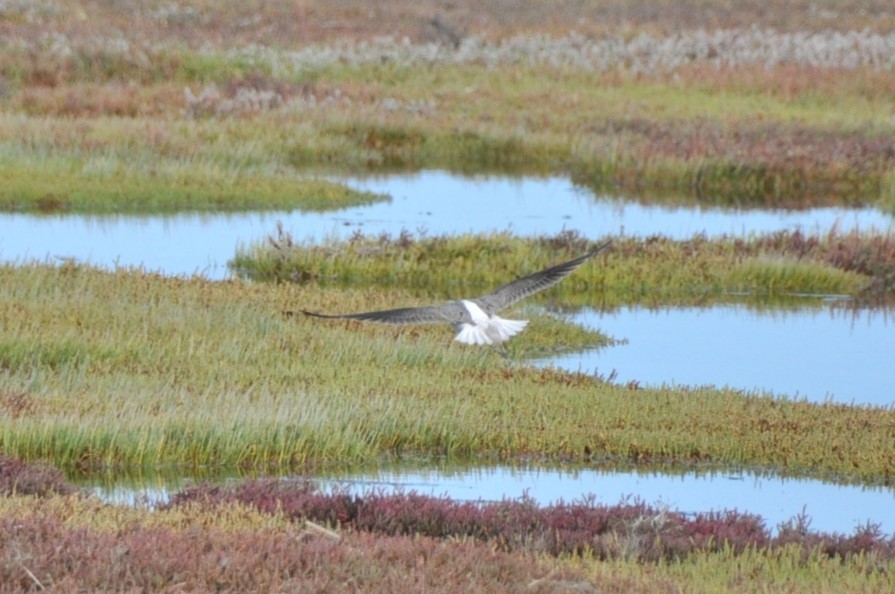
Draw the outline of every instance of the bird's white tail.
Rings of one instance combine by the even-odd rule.
[[[497,316],[493,316],[491,321],[492,327],[496,329],[501,342],[505,341],[523,330],[527,326],[528,322],[527,320],[511,320],[500,318]]]
[[[487,335],[481,327],[470,324],[463,324],[461,329],[454,340],[464,344],[473,345],[489,345],[494,343]]]
[[[508,320],[493,315],[485,324],[463,324],[460,331],[454,339],[460,343],[472,345],[490,345],[502,343],[523,330],[529,321],[523,320]]]

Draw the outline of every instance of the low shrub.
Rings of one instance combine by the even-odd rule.
[[[590,554],[602,559],[629,558],[644,561],[685,559],[692,554],[728,550],[739,553],[749,549],[772,549],[795,544],[802,547],[806,555],[820,549],[827,557],[844,559],[853,555],[875,553],[886,559],[895,559],[895,536],[887,537],[875,526],[860,527],[852,536],[809,531],[804,517],[780,526],[775,537],[758,515],[734,511],[687,514],[656,508],[637,501],[610,505],[597,504],[593,499],[540,507],[529,499],[494,502],[462,502],[410,492],[388,494],[380,492],[353,494],[337,489],[329,493],[320,491],[312,483],[277,480],[256,480],[233,486],[199,485],[176,494],[166,506],[175,507],[191,504],[216,505],[236,502],[269,512],[358,531],[390,536],[417,535],[435,538],[470,538],[487,542],[505,551],[528,551],[553,555]]]
[[[6,496],[15,495],[33,495],[42,497],[54,494],[72,494],[76,489],[65,478],[63,474],[55,468],[39,465],[25,463],[16,458],[0,454],[0,495]]]

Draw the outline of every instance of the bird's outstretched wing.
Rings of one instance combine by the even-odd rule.
[[[453,322],[444,306],[439,307],[420,307],[402,308],[350,314],[324,314],[301,310],[306,315],[320,318],[337,319],[351,319],[396,324],[435,323],[436,322]]]
[[[524,298],[549,287],[557,283],[586,261],[611,245],[611,240],[602,244],[593,250],[575,259],[547,268],[543,270],[510,282],[477,299],[486,309],[494,313]]]

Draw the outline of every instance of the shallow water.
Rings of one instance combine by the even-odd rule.
[[[421,173],[340,180],[353,187],[391,195],[391,201],[328,212],[280,212],[214,213],[143,216],[127,216],[0,214],[0,260],[17,261],[70,258],[106,267],[137,266],[171,275],[200,274],[216,280],[230,276],[226,263],[234,256],[237,245],[259,241],[275,231],[277,220],[298,240],[320,240],[326,237],[347,237],[358,230],[370,234],[426,231],[430,235],[508,231],[524,236],[551,235],[570,228],[592,238],[613,235],[646,236],[658,234],[684,239],[696,234],[740,234],[798,228],[808,232],[827,233],[834,225],[841,231],[893,228],[893,217],[873,208],[822,208],[799,211],[740,210],[715,208],[644,206],[608,196],[597,196],[572,184],[567,178],[466,177],[439,171],[426,171]]]
[[[226,266],[239,244],[257,241],[274,231],[278,220],[299,240],[349,236],[358,230],[370,234],[426,231],[429,235],[508,230],[519,235],[553,234],[572,228],[592,238],[608,235],[691,237],[694,233],[739,234],[797,228],[807,232],[892,229],[893,217],[873,208],[821,208],[794,212],[685,207],[645,206],[586,192],[564,178],[465,177],[441,172],[346,180],[353,187],[392,194],[390,202],[324,213],[286,212],[165,215],[155,216],[50,216],[0,213],[0,259],[10,261],[70,258],[106,267],[135,266],[172,275],[200,274],[215,280],[231,276]],[[889,353],[895,352],[895,330],[885,312],[858,311],[854,314],[816,307],[784,312],[749,310],[739,305],[702,309],[624,309],[611,313],[583,312],[572,319],[628,342],[593,352],[552,359],[549,363],[573,370],[615,375],[618,382],[726,385],[814,399],[892,405],[895,401]],[[458,472],[436,470],[398,474],[385,473],[337,477],[358,487],[389,486],[466,499],[518,497],[525,493],[542,503],[578,499],[592,492],[603,503],[615,503],[628,494],[684,512],[734,508],[763,515],[771,526],[805,510],[814,520],[814,529],[848,532],[867,519],[882,522],[887,533],[895,532],[892,491],[750,475],[671,475],[590,471],[568,472],[501,468]],[[121,485],[102,490],[104,498],[131,502],[142,493],[150,500],[164,500],[175,485],[165,483],[137,488]]]
[[[818,402],[828,400],[843,403],[895,406],[895,374],[892,370],[892,358],[895,351],[895,318],[891,311],[825,306],[806,300],[806,307],[797,309],[757,309],[735,304],[698,308],[661,308],[625,307],[611,313],[585,309],[568,317],[574,322],[600,331],[625,342],[598,350],[549,358],[538,363],[608,377],[612,375],[617,383],[637,382],[641,385],[703,385],[726,386],[749,391],[760,391]]]
[[[412,231],[423,228],[432,234],[476,233],[507,230],[522,236],[552,235],[567,229],[574,229],[591,238],[613,235],[641,236],[662,235],[676,239],[685,239],[702,232],[709,236],[737,235],[797,228],[810,233],[825,233],[835,226],[840,231],[893,228],[893,217],[875,208],[814,208],[803,210],[778,210],[688,206],[644,205],[609,195],[597,195],[563,177],[515,178],[500,176],[464,177],[442,171],[425,171],[411,174],[361,177],[340,180],[354,188],[392,196],[392,202],[343,212],[339,218],[343,225],[373,234],[404,229]],[[300,228],[295,238],[303,237]]]
[[[592,237],[623,231],[631,235],[665,234],[682,238],[704,230],[710,234],[799,228],[826,232],[835,224],[841,229],[891,226],[893,218],[874,209],[818,209],[803,211],[781,211],[648,207],[592,195],[563,178],[466,177],[437,171],[344,180],[356,188],[393,195],[389,202],[324,213],[226,213],[144,217],[126,216],[45,216],[0,213],[0,258],[17,260],[70,257],[106,266],[139,265],[168,274],[201,274],[213,279],[230,276],[225,263],[234,255],[237,244],[260,240],[274,229],[278,220],[298,238],[320,239],[326,236],[347,236],[359,229],[372,234],[424,229],[433,234],[509,229],[528,236],[575,228]],[[895,404],[895,373],[888,373],[887,353],[895,352],[895,330],[887,312],[835,312],[806,303],[807,309],[796,311],[753,310],[732,305],[705,309],[661,309],[625,308],[613,313],[580,312],[573,320],[603,331],[628,343],[596,351],[549,359],[550,363],[569,370],[616,376],[616,381],[645,384],[725,385],[746,390],[762,390],[792,397],[885,405]]]
[[[847,533],[868,522],[879,523],[886,534],[895,534],[895,490],[831,484],[816,480],[785,478],[743,472],[666,474],[650,472],[623,472],[588,469],[576,470],[554,470],[527,468],[493,467],[476,469],[388,470],[367,473],[345,474],[316,479],[323,488],[341,487],[357,493],[373,491],[391,492],[398,491],[449,497],[461,501],[516,499],[526,495],[541,505],[578,501],[593,494],[596,502],[609,505],[628,500],[638,500],[657,507],[687,513],[732,510],[760,515],[771,529],[804,512],[810,517],[812,530]],[[122,504],[157,504],[166,502],[172,493],[186,484],[149,481],[139,485],[95,486],[92,490],[106,501]]]

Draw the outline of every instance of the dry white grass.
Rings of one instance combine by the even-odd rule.
[[[476,37],[465,38],[457,47],[434,43],[418,44],[387,38],[358,42],[348,41],[325,45],[313,45],[296,50],[281,51],[259,46],[244,47],[227,51],[233,58],[256,60],[266,63],[275,71],[294,72],[337,64],[392,63],[398,65],[425,63],[442,64],[482,64],[495,67],[508,64],[546,65],[601,71],[617,69],[646,74],[673,70],[678,67],[699,62],[728,66],[756,65],[770,67],[787,64],[822,68],[853,69],[863,68],[888,69],[895,67],[895,33],[884,35],[868,31],[842,32],[837,31],[784,33],[768,29],[738,29],[685,31],[671,36],[658,37],[643,33],[630,37],[589,38],[575,33],[559,37],[541,35],[513,37],[495,42]]]
[[[495,67],[511,64],[545,65],[596,71],[622,71],[640,74],[668,72],[682,66],[701,63],[729,67],[756,66],[772,67],[789,64],[816,68],[889,70],[895,68],[895,33],[881,34],[867,30],[859,31],[782,32],[771,29],[752,27],[710,30],[696,29],[663,36],[646,33],[593,37],[572,33],[563,36],[525,35],[494,41],[474,36],[463,38],[458,45],[435,43],[413,43],[408,40],[385,37],[367,41],[344,40],[325,44],[313,44],[295,49],[281,49],[257,44],[234,48],[206,47],[199,50],[203,54],[265,67],[276,77],[294,76],[304,71],[342,64],[351,66],[388,63],[398,65],[440,64],[453,65],[478,64]],[[63,32],[49,31],[33,38],[9,36],[0,40],[0,49],[22,53],[49,55],[58,58],[74,56],[125,59],[135,64],[148,65],[153,58],[180,49],[168,42],[149,39],[131,39],[118,35],[73,38]]]

